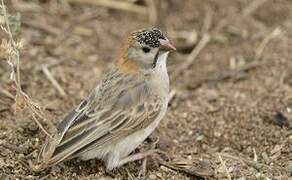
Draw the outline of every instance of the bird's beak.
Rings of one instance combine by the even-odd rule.
[[[169,40],[159,39],[160,45],[160,50],[167,51],[175,51],[176,50],[175,46],[170,43]]]

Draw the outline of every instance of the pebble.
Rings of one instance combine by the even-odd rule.
[[[198,135],[200,136],[196,137],[197,142],[198,141],[202,141],[204,139],[204,135]]]
[[[255,175],[257,180],[272,180],[264,174],[260,173],[258,173]]]
[[[241,177],[236,180],[246,180],[246,178],[245,177]]]
[[[287,166],[287,168],[286,168],[290,176],[292,176],[292,161],[290,161]]]
[[[162,176],[162,174],[161,173],[157,173],[157,176],[161,178]]]
[[[2,147],[0,147],[0,148],[0,154],[5,157],[6,156],[11,152],[6,148]]]
[[[149,179],[156,179],[158,177],[156,175],[152,174],[150,176],[149,174]]]
[[[29,132],[30,130],[32,133],[36,133],[38,130],[38,126],[36,124],[32,123],[28,125]]]

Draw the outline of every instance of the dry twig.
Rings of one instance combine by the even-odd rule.
[[[23,12],[28,12],[32,13],[30,12],[38,13],[42,11],[42,7],[34,2],[28,2],[17,0],[11,0],[11,3],[13,7],[16,11]]]
[[[176,69],[173,76],[175,78],[179,75],[185,70],[189,68],[193,63],[196,58],[202,50],[207,44],[210,40],[210,35],[207,33],[205,33],[201,39],[198,44],[192,51],[185,61],[177,68]]]
[[[110,0],[67,0],[67,2],[72,3],[88,4],[92,5],[101,6],[108,8],[114,9],[127,11],[142,14],[147,14],[147,8],[142,6],[133,4],[129,2],[118,1]]]
[[[235,69],[228,70],[223,72],[223,73],[220,74],[215,77],[208,79],[208,81],[219,81],[235,77],[238,77],[241,73],[245,73],[244,72],[254,68],[265,64],[264,62],[254,61],[253,62],[243,65]]]
[[[30,20],[23,20],[22,23],[27,26],[32,28],[37,29],[49,34],[56,36],[61,34],[61,30],[57,28],[45,23],[46,22],[37,22]]]
[[[236,79],[244,77],[246,75],[245,72],[249,70],[265,64],[266,64],[266,62],[254,61],[253,62],[243,65],[235,69],[227,70],[209,77],[204,78],[195,83],[196,84],[189,85],[189,88],[195,88],[202,84],[203,83],[214,83],[225,80],[233,78]]]
[[[66,97],[67,95],[56,79],[54,77],[46,66],[42,66],[42,71],[50,82],[51,82],[54,87],[59,93],[62,97]]]

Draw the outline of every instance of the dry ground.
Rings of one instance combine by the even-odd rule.
[[[169,36],[179,47],[179,51],[170,55],[169,62],[172,87],[176,93],[172,100],[166,117],[149,141],[158,138],[157,148],[166,152],[169,157],[165,159],[165,165],[154,163],[158,161],[149,159],[148,163],[146,179],[226,179],[229,175],[233,179],[288,179],[292,177],[292,61],[291,57],[292,39],[292,1],[286,0],[202,0],[161,0],[161,15],[158,25],[168,32]],[[21,51],[21,69],[22,87],[36,103],[45,108],[51,122],[57,124],[65,114],[85,96],[111,67],[120,50],[121,44],[126,34],[135,29],[151,26],[146,15],[81,4],[67,4],[62,1],[36,0],[30,1],[14,0],[6,2],[11,13],[21,12],[21,32],[15,35],[17,40],[23,39],[24,47]],[[14,100],[3,93],[3,89],[14,95],[13,82],[9,79],[10,69],[6,62],[1,59],[0,64],[1,83],[0,104],[0,179],[96,179],[100,178],[111,179],[136,179],[140,168],[140,162],[132,163],[122,167],[111,174],[106,174],[102,163],[96,160],[86,161],[73,160],[39,173],[32,173],[28,167],[28,160],[34,160],[41,145],[44,141],[45,135],[31,118],[25,114],[20,114],[17,119],[13,112]],[[209,22],[210,40],[190,66],[181,73],[173,76],[189,55],[194,46],[185,46],[185,42],[176,38],[183,31],[190,32],[196,30],[199,42],[205,32]],[[62,95],[54,88],[41,69],[42,65],[46,65],[66,94]],[[149,147],[151,143],[147,142],[144,147]],[[253,9],[257,2],[263,2]]]

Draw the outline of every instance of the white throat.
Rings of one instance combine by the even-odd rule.
[[[166,73],[167,75],[167,70],[166,65],[169,52],[165,52],[160,55],[159,56],[157,60],[156,65],[154,69],[154,70],[164,74]]]

